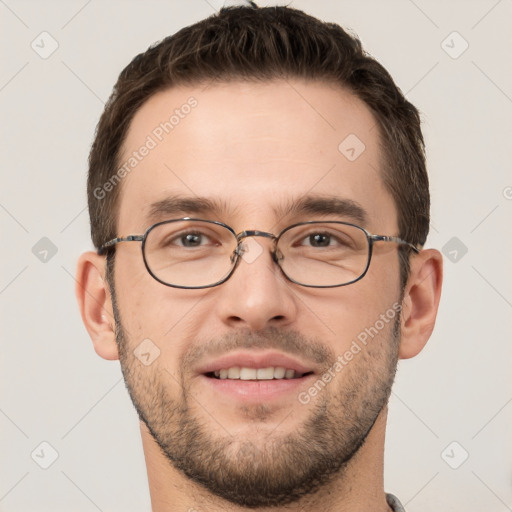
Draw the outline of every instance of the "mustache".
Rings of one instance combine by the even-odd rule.
[[[182,360],[183,369],[189,370],[205,360],[223,355],[235,350],[246,349],[272,349],[281,351],[290,355],[295,355],[306,361],[312,362],[322,366],[330,367],[335,362],[336,358],[334,351],[318,340],[306,337],[297,331],[273,327],[258,331],[243,330],[232,332],[218,338],[190,346],[185,353]]]

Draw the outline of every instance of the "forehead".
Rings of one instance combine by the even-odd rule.
[[[307,198],[340,199],[362,207],[370,226],[387,218],[390,226],[395,226],[395,210],[392,199],[382,184],[379,132],[374,117],[364,103],[342,88],[322,82],[306,82],[295,80],[281,80],[265,83],[233,82],[204,86],[174,88],[154,94],[135,114],[121,152],[120,163],[125,170],[120,197],[118,220],[119,231],[145,229],[158,213],[157,204],[164,204],[168,198],[191,200],[198,198],[216,207],[209,211],[205,209],[203,216],[211,215],[227,223],[258,223],[259,229],[275,225],[280,215],[293,215],[293,205]],[[170,207],[170,218],[195,213]]]

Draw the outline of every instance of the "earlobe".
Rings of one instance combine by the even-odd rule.
[[[438,250],[428,249],[415,256],[411,260],[411,267],[409,277],[404,292],[401,322],[401,338],[399,356],[404,359],[416,356],[424,347],[431,335],[434,327],[441,294],[443,272],[442,265],[442,257]]]
[[[118,350],[115,333],[115,324],[110,293],[105,277],[105,258],[93,252],[85,252],[79,259],[77,266],[75,291],[83,322],[91,338],[96,352],[105,359],[114,360],[119,358]]]

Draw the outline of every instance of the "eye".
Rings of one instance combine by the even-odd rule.
[[[164,251],[167,255],[172,254],[174,257],[180,254],[184,257],[192,257],[196,258],[201,255],[216,254],[223,250],[236,244],[236,240],[231,232],[222,226],[218,226],[200,221],[171,221],[156,225],[155,228],[149,231],[145,247],[146,251]]]
[[[191,248],[204,247],[210,245],[218,245],[218,243],[208,235],[204,233],[197,231],[187,232],[181,233],[169,239],[167,245],[173,245],[178,247],[187,248]]]
[[[213,239],[208,235],[199,231],[196,230],[192,231],[183,231],[176,233],[169,233],[164,237],[161,240],[158,245],[163,248],[175,249],[198,248],[203,248],[208,246],[217,245]]]
[[[311,247],[315,248],[336,247],[343,247],[348,245],[348,240],[344,237],[342,233],[338,234],[335,234],[327,232],[315,232],[311,233],[304,237],[299,241],[299,245]]]
[[[170,241],[179,246],[186,247],[198,247],[205,244],[211,240],[207,236],[202,233],[195,232],[186,233],[182,234],[178,237]]]
[[[304,245],[309,245],[313,247],[326,247],[330,246],[332,241],[331,235],[327,233],[314,233],[316,234],[311,234],[306,237],[305,241],[308,242]]]

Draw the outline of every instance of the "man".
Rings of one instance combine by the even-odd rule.
[[[77,294],[82,316],[97,353],[105,359],[119,359],[127,387],[139,416],[153,511],[230,511],[241,510],[402,511],[399,500],[383,490],[383,455],[387,406],[398,359],[417,355],[433,331],[441,289],[442,260],[438,250],[423,249],[429,226],[429,192],[418,112],[401,94],[384,68],[363,52],[359,41],[334,24],[326,24],[292,8],[258,8],[254,5],[222,9],[217,15],[186,28],[136,57],[122,72],[99,123],[91,151],[88,187],[92,237],[98,252],[87,252],[79,260]]]

